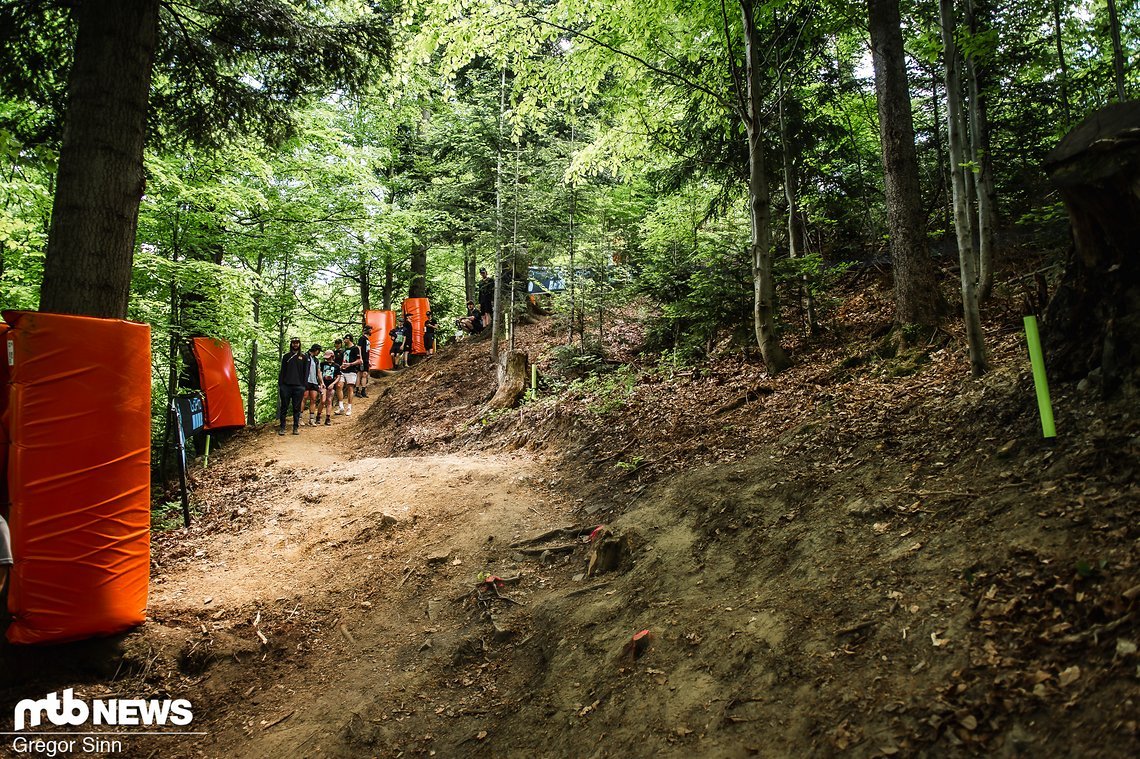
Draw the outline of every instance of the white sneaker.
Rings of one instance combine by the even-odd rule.
[[[349,406],[345,412],[345,415],[348,416],[352,414],[352,410],[351,405],[350,408]]]
[[[338,411],[342,413],[344,412],[345,408],[343,402],[342,402],[338,404]]]

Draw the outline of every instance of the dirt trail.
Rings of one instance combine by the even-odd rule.
[[[170,535],[178,546],[152,578],[150,638],[179,640],[189,627],[193,639],[181,643],[183,669],[199,667],[203,673],[178,695],[196,703],[196,727],[210,732],[173,752],[170,743],[149,739],[164,756],[366,755],[350,745],[365,731],[368,744],[377,744],[376,726],[400,719],[403,700],[423,698],[399,693],[418,684],[406,656],[441,652],[449,658],[481,638],[462,635],[462,606],[452,600],[475,588],[479,571],[510,574],[508,542],[566,521],[569,504],[550,485],[553,476],[541,460],[522,455],[426,456],[415,458],[356,458],[358,421],[371,401],[357,401],[352,417],[336,416],[332,426],[302,427],[302,435],[278,437],[271,425],[244,440],[216,464],[198,497],[207,505],[206,520],[230,520],[227,532],[208,531],[199,537]],[[460,624],[441,624],[442,616]]]

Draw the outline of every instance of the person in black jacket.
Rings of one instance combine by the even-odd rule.
[[[290,350],[282,358],[278,377],[279,395],[280,400],[278,414],[279,427],[278,435],[285,435],[287,407],[292,403],[293,421],[293,434],[298,436],[302,402],[308,371],[308,357],[301,351],[301,341],[297,336],[290,339]]]
[[[485,268],[480,268],[480,273],[481,279],[477,284],[479,305],[479,309],[482,315],[483,327],[490,326],[493,314],[494,296],[494,292],[495,284],[494,279],[490,278]]]

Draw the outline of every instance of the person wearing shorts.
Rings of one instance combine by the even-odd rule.
[[[336,414],[341,414],[344,412],[343,395],[343,390],[344,382],[343,373],[339,373],[334,388],[336,404]],[[339,368],[344,360],[344,350],[342,338],[336,338],[333,347],[334,356],[333,361]]]
[[[327,350],[319,366],[319,372],[322,385],[324,389],[322,406],[325,418],[324,425],[331,425],[331,417],[334,413],[332,404],[334,391],[339,385],[342,373],[339,364],[335,362],[335,355],[333,350]],[[318,410],[318,421],[321,415]]]
[[[341,365],[344,381],[344,398],[346,402],[346,408],[344,412],[346,416],[351,415],[355,387],[362,364],[361,352],[352,335],[348,333],[343,340],[345,346],[343,360]]]
[[[320,354],[322,347],[318,344],[313,344],[309,350],[307,357],[305,373],[306,381],[302,405],[302,412],[308,407],[308,426],[313,426],[320,423],[321,406],[323,405],[323,385],[320,380],[319,371]],[[317,418],[314,423],[314,414]]]
[[[413,337],[413,326],[410,314],[405,313],[401,331],[403,340],[401,349],[402,351],[402,364],[406,369],[409,364],[409,360],[412,349]]]
[[[363,327],[363,333],[359,339],[357,344],[361,351],[362,364],[358,379],[358,384],[357,397],[367,398],[366,389],[369,377],[370,359],[370,334],[372,331],[372,327],[366,324]]]
[[[438,323],[434,318],[431,311],[427,311],[426,320],[424,326],[424,345],[427,356],[434,355],[436,335],[438,328]]]

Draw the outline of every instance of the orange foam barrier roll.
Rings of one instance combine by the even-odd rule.
[[[201,388],[205,397],[205,431],[245,426],[245,415],[231,345],[225,341],[203,337],[196,337],[191,339],[191,347],[197,363]]]
[[[416,355],[422,355],[426,353],[424,341],[425,325],[427,315],[431,308],[429,298],[408,298],[403,301],[403,312],[410,315],[413,327],[412,344],[412,353]]]
[[[365,313],[365,322],[373,328],[370,336],[369,369],[390,370],[394,368],[390,352],[392,344],[392,339],[388,333],[396,326],[396,315],[394,311],[388,310],[370,310]]]
[[[0,360],[0,514],[7,518],[8,512],[7,508],[8,498],[7,474],[8,452],[9,442],[6,425],[8,398],[7,388],[9,379],[8,368],[8,360]],[[0,344],[7,345],[7,335],[9,328],[5,322],[0,321]]]
[[[6,634],[9,641],[19,644],[61,642],[120,632],[144,621],[149,579],[150,475],[150,327],[120,320],[5,310],[4,317],[11,328],[7,335],[8,407],[4,422],[10,436],[8,480],[11,500],[10,524],[14,558],[8,604],[13,620]]]

